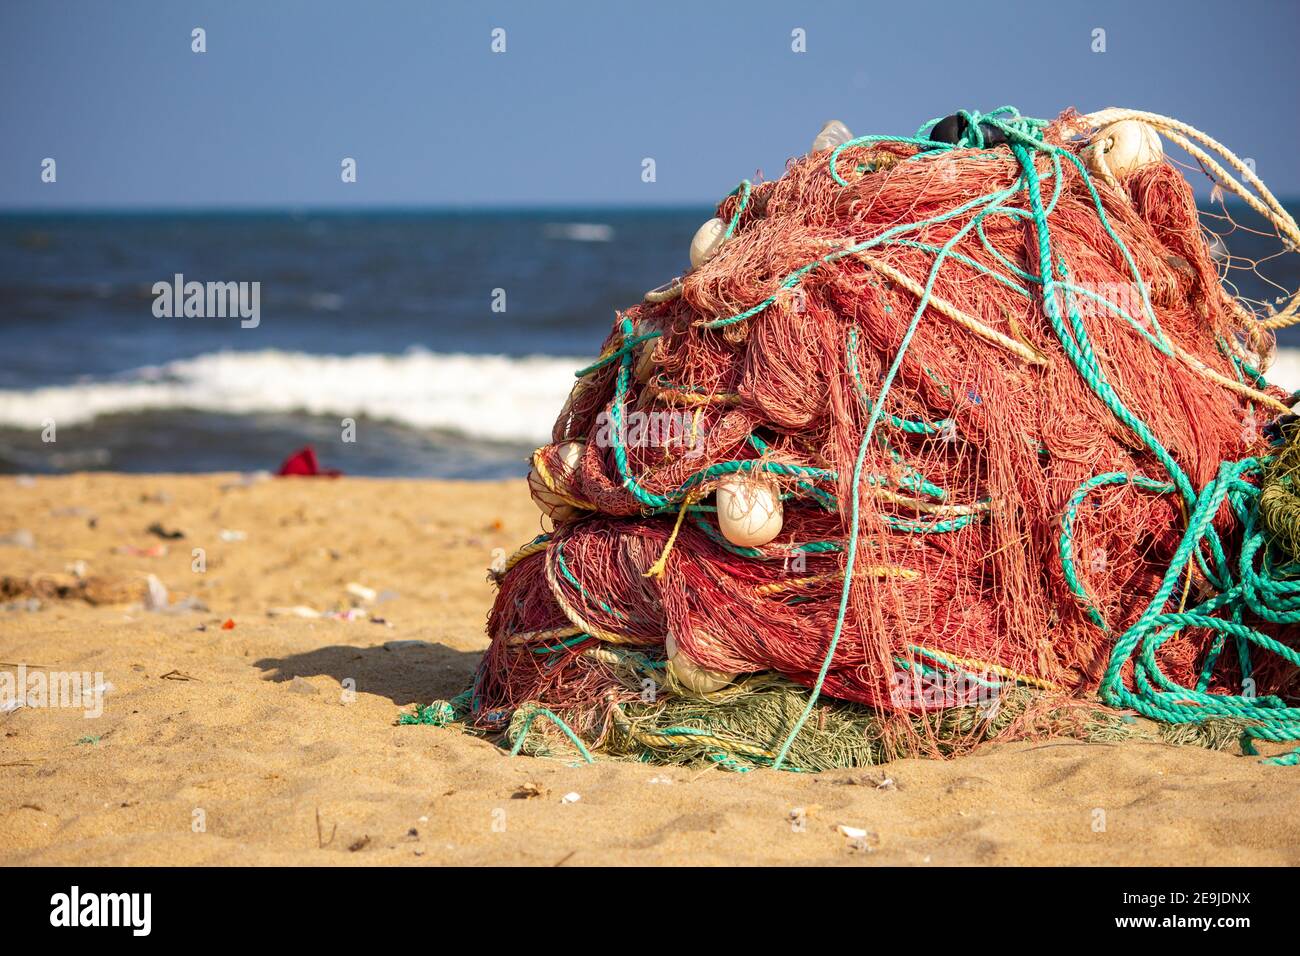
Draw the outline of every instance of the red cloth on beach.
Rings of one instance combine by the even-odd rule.
[[[321,469],[314,448],[310,445],[302,448],[285,459],[277,473],[278,477],[295,476],[337,477],[343,474],[340,469]]]

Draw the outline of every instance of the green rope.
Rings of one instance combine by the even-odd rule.
[[[442,727],[461,721],[467,716],[471,709],[472,690],[466,690],[450,700],[437,700],[424,707],[418,706],[413,713],[400,715],[397,721],[398,725],[427,725]]]
[[[1192,514],[1187,533],[1154,600],[1138,622],[1116,642],[1100,691],[1104,700],[1170,722],[1200,722],[1213,717],[1248,718],[1260,722],[1243,733],[1243,749],[1256,739],[1300,740],[1300,708],[1286,708],[1278,698],[1208,694],[1202,689],[1180,688],[1162,674],[1154,656],[1157,648],[1185,626],[1207,627],[1236,640],[1242,651],[1243,674],[1249,674],[1249,645],[1257,645],[1300,667],[1300,655],[1264,634],[1241,624],[1239,607],[1230,621],[1200,613],[1161,614],[1188,561],[1196,559],[1210,581],[1226,593],[1214,605],[1215,610],[1237,598],[1265,620],[1300,622],[1300,586],[1256,573],[1252,562],[1263,541],[1249,534],[1241,555],[1242,583],[1230,587],[1229,563],[1211,521],[1229,491],[1240,497],[1257,491],[1240,477],[1259,465],[1253,460],[1223,464],[1219,480],[1197,495],[1185,473],[1144,422],[1124,405],[1100,366],[1075,303],[1080,293],[1108,305],[1165,355],[1171,353],[1131,254],[1110,225],[1087,170],[1075,155],[1042,142],[1040,123],[995,119],[991,113],[984,119],[1003,130],[1023,172],[1011,190],[980,197],[983,207],[937,253],[920,303],[907,329],[875,403],[866,404],[871,413],[856,460],[852,484],[851,527],[840,606],[831,641],[808,702],[773,764],[778,769],[818,700],[843,630],[858,544],[858,506],[865,451],[879,421],[884,401],[930,296],[936,274],[956,242],[989,215],[1023,215],[1023,211],[1009,212],[1000,202],[1024,188],[1038,243],[1038,277],[1042,306],[1068,357],[1097,397],[1150,450],[1172,478],[1172,483],[1113,473],[1089,479],[1072,498],[1063,520],[1062,557],[1069,586],[1084,601],[1091,619],[1105,629],[1101,613],[1089,605],[1072,563],[1071,532],[1078,507],[1091,490],[1109,484],[1127,484],[1164,494],[1177,490]],[[1058,195],[1045,208],[1034,153],[1047,151],[1053,163],[1059,191],[1061,155],[1078,168],[1104,230],[1120,252],[1136,282],[1153,335],[1123,309],[1068,282],[1068,264],[1053,261],[1048,217]],[[1135,693],[1124,687],[1121,670],[1136,650],[1140,667],[1135,667]],[[978,114],[964,113],[974,147],[984,145]],[[781,286],[797,283],[811,268],[844,254],[834,253],[791,274]],[[1271,762],[1300,764],[1300,750]],[[766,307],[766,303],[721,322],[741,320]],[[855,252],[881,242],[879,237],[852,247]],[[1201,551],[1206,544],[1215,567],[1212,573]],[[887,238],[907,230],[911,223],[886,231]],[[834,168],[839,148],[831,156],[832,176],[843,185]],[[1282,595],[1280,607],[1269,604]],[[866,137],[856,145],[880,139]],[[1238,499],[1238,511],[1248,511]],[[967,203],[961,211],[977,208]]]
[[[741,193],[741,199],[723,235],[722,240],[724,242],[730,239],[739,223],[741,217],[748,205],[751,194],[751,183],[747,179],[742,181],[727,197]]]
[[[863,467],[868,447],[880,419],[889,390],[901,367],[905,355],[929,302],[932,289],[948,252],[979,222],[981,215],[977,214],[945,243],[932,266],[921,296],[875,401],[857,453],[851,486],[850,533],[840,603],[832,637],[807,704],[781,748],[773,765],[775,769],[780,769],[795,740],[818,701],[842,634],[852,587],[852,578],[858,550],[860,491]],[[988,194],[985,209],[1012,195],[1013,188]]]
[[[595,759],[582,741],[563,719],[547,708],[533,706],[526,712],[517,736],[510,752],[510,756],[517,756],[521,750],[532,724],[537,717],[544,717],[558,727],[576,748],[588,764],[595,764]]]
[[[1300,623],[1295,601],[1300,592],[1295,582],[1280,582],[1255,572],[1253,561],[1265,542],[1254,529],[1253,512],[1246,502],[1259,490],[1242,478],[1261,469],[1257,459],[1221,463],[1218,477],[1197,494],[1186,475],[1146,425],[1122,403],[1099,365],[1074,302],[1078,288],[1056,276],[1069,274],[1067,265],[1052,260],[1049,225],[1043,208],[1032,153],[1017,141],[1011,147],[1023,170],[1038,243],[1039,279],[1044,310],[1065,351],[1091,390],[1150,450],[1172,478],[1172,484],[1113,472],[1084,481],[1066,507],[1060,549],[1066,580],[1096,625],[1110,632],[1099,610],[1091,605],[1074,569],[1072,530],[1079,505],[1092,490],[1107,485],[1128,484],[1159,493],[1179,492],[1190,513],[1187,529],[1153,599],[1135,624],[1116,640],[1098,691],[1103,701],[1169,723],[1198,723],[1216,717],[1242,718],[1259,722],[1243,732],[1242,747],[1253,754],[1253,739],[1300,740],[1300,708],[1287,708],[1278,697],[1256,697],[1244,688],[1240,695],[1210,694],[1205,689],[1222,644],[1231,636],[1240,648],[1244,684],[1249,678],[1249,648],[1256,645],[1300,667],[1300,654],[1239,621],[1243,604],[1266,621]],[[1185,627],[1202,627],[1218,632],[1195,688],[1181,687],[1164,675],[1154,655],[1161,646]],[[1164,612],[1190,561],[1196,560],[1220,594],[1188,612]],[[1236,583],[1212,521],[1226,499],[1247,522]],[[1102,223],[1135,273],[1131,257],[1105,219],[1100,200],[1084,166],[1072,153],[1065,154],[1079,169]],[[1125,687],[1122,670],[1132,660],[1135,691]],[[1268,761],[1291,766],[1300,761],[1299,751]],[[1216,570],[1212,574],[1204,562],[1202,546],[1208,546]],[[1232,621],[1208,615],[1225,607],[1232,608]],[[1066,315],[1062,317],[1056,289],[1065,292]],[[1264,597],[1284,596],[1281,607],[1269,606]],[[1144,285],[1139,282],[1145,308],[1151,312]],[[1164,337],[1152,315],[1148,315],[1162,341]]]

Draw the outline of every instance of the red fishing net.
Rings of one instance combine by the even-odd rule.
[[[475,684],[473,721],[498,728],[526,701],[563,711],[586,736],[602,734],[608,702],[634,700],[639,690],[616,676],[607,650],[630,649],[661,659],[669,636],[690,664],[734,679],[768,670],[814,686],[841,616],[842,628],[821,692],[832,698],[872,705],[887,717],[963,704],[967,690],[918,696],[910,678],[917,673],[1010,680],[1068,697],[1097,688],[1115,640],[1149,604],[1185,531],[1187,516],[1179,497],[1131,483],[1077,501],[1068,532],[1062,523],[1081,484],[1099,474],[1165,475],[1149,444],[1120,420],[1068,353],[1045,310],[1039,268],[1040,237],[1021,165],[1008,147],[929,150],[915,141],[878,139],[792,160],[780,180],[740,188],[719,205],[716,216],[733,228],[715,255],[672,287],[619,314],[598,362],[580,377],[535,465],[563,506],[556,529],[519,553],[504,573],[488,625],[492,641]],[[1149,163],[1112,185],[1090,178],[1064,154],[1082,151],[1069,113],[1039,131],[1046,148],[1034,156],[1063,304],[1078,312],[1094,362],[1122,402],[1200,489],[1221,464],[1263,451],[1263,424],[1278,414],[1284,395],[1252,370],[1270,345],[1222,289],[1188,182],[1167,162]],[[720,532],[711,491],[735,479],[765,483],[784,499],[781,534],[761,547],[737,547]],[[1189,627],[1160,646],[1158,664],[1178,685],[1194,685],[1215,634]],[[1275,658],[1253,673],[1261,692],[1279,687],[1293,671]],[[1193,569],[1179,587],[1188,606],[1203,598],[1204,576]],[[1226,507],[1214,522],[1229,550],[1240,528]],[[1063,533],[1079,579],[1072,587],[1062,561]],[[847,590],[842,579],[856,529],[854,569]],[[862,443],[883,388],[885,397],[869,441]],[[1208,689],[1234,678],[1230,661]]]

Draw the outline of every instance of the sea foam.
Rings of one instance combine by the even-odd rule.
[[[230,414],[301,413],[382,419],[424,429],[438,429],[486,440],[544,442],[574,381],[573,371],[590,360],[550,356],[512,357],[497,355],[445,354],[414,349],[402,354],[321,355],[273,350],[216,352],[139,369],[114,379],[22,390],[0,390],[0,426],[40,430],[50,419],[59,426],[89,423],[100,416],[166,409],[192,409]]]
[[[382,419],[422,429],[436,429],[488,441],[544,443],[574,381],[573,371],[591,360],[550,356],[517,357],[431,352],[414,348],[401,354],[324,355],[274,350],[218,352],[143,368],[113,379],[23,390],[0,390],[0,426],[38,431],[50,420],[61,426],[88,423],[101,416],[167,409],[191,409],[230,414],[294,413]],[[1300,349],[1279,349],[1267,379],[1288,390],[1300,390]]]

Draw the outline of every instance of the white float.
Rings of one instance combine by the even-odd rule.
[[[532,498],[539,509],[557,522],[570,520],[581,514],[583,510],[574,506],[550,488],[542,478],[537,468],[535,454],[534,463],[528,475],[528,484]],[[575,481],[578,465],[585,450],[585,442],[578,439],[559,443],[556,447],[559,463],[551,475],[556,487],[563,489],[572,487]]]
[[[704,694],[714,692],[732,683],[737,675],[707,669],[699,666],[677,647],[674,637],[670,633],[664,642],[668,660],[668,669],[680,685],[696,693]],[[702,637],[701,632],[696,632],[696,637]]]
[[[810,151],[815,152],[834,148],[854,138],[847,126],[841,120],[831,120],[826,123],[814,139]]]
[[[717,516],[720,530],[728,541],[740,547],[760,547],[770,542],[780,534],[783,524],[783,507],[777,487],[770,481],[748,476],[736,476],[724,480],[718,485],[716,493]]]
[[[1087,156],[1093,171],[1104,174],[1105,170],[1117,177],[1124,177],[1141,167],[1161,160],[1164,154],[1160,137],[1153,127],[1140,121],[1130,119],[1116,122],[1101,129],[1093,136]]]
[[[690,261],[693,268],[698,268],[718,253],[723,243],[723,237],[726,231],[726,224],[720,219],[715,217],[702,224],[695,234],[690,245]]]

